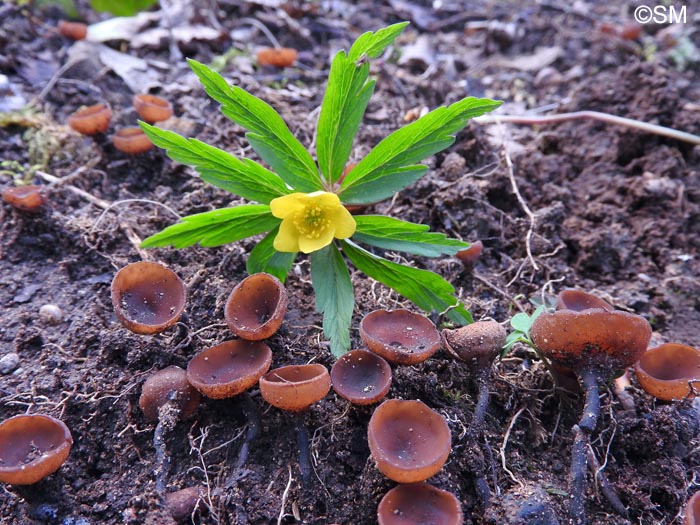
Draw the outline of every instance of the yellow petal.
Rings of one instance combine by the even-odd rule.
[[[306,205],[307,195],[302,193],[294,193],[273,199],[270,203],[270,208],[273,215],[278,218],[284,219],[303,209]]]
[[[307,195],[309,199],[309,204],[313,203],[313,204],[321,206],[325,208],[334,208],[340,205],[340,200],[338,196],[334,193],[318,191]]]
[[[273,247],[280,252],[290,252],[294,253],[298,252],[300,248],[299,243],[299,233],[297,229],[294,225],[292,219],[284,219],[280,226],[279,231],[273,242]]]
[[[300,236],[298,240],[299,248],[303,253],[310,253],[319,250],[323,248],[332,242],[334,235],[334,229],[332,225],[325,229],[319,237],[314,239],[304,236]]]
[[[342,239],[349,238],[355,233],[356,227],[356,222],[354,218],[346,208],[342,206],[340,206],[331,212],[328,217],[329,219],[335,227],[335,238]]]

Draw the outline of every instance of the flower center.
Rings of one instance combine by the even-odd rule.
[[[324,211],[321,206],[310,206],[295,214],[293,219],[293,223],[301,235],[311,239],[318,239],[330,225],[331,221],[325,218]]]

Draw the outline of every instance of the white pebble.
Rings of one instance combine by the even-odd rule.
[[[61,308],[56,305],[52,304],[46,304],[40,307],[39,314],[41,319],[46,323],[52,325],[57,325],[61,323],[63,319],[63,313]]]
[[[20,358],[17,353],[12,352],[3,356],[0,360],[0,374],[6,375],[11,373],[13,371],[19,366]]]

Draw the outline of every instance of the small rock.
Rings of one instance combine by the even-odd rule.
[[[56,325],[60,324],[63,320],[63,312],[61,308],[56,305],[52,304],[46,304],[40,307],[39,313],[41,320],[46,323],[52,325]]]
[[[15,370],[19,366],[20,358],[17,353],[12,352],[3,356],[0,360],[0,374],[5,375],[9,374]]]
[[[41,288],[41,284],[31,284],[24,287],[12,300],[16,303],[25,303],[31,300],[32,296]]]

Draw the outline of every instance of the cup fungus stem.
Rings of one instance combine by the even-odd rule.
[[[164,497],[167,483],[167,476],[170,465],[170,456],[167,450],[166,438],[175,427],[180,415],[180,410],[175,401],[178,393],[174,391],[169,394],[169,400],[158,409],[158,422],[154,431],[155,465],[156,491],[159,496]]]
[[[310,458],[310,448],[308,431],[304,423],[303,417],[303,413],[293,414],[295,430],[299,452],[299,465],[303,487],[308,487],[311,478],[312,468]]]
[[[472,421],[472,427],[474,434],[478,433],[484,422],[489,401],[490,396],[488,383],[490,378],[491,370],[490,366],[489,366],[479,371],[476,379],[477,389],[477,400]]]
[[[234,476],[237,476],[247,461],[249,454],[251,444],[260,433],[261,419],[259,411],[247,392],[241,396],[241,400],[244,404],[243,409],[245,418],[248,424],[243,444],[241,446],[239,453]]]
[[[586,397],[583,413],[579,422],[574,428],[575,436],[572,451],[571,478],[571,515],[573,525],[583,525],[587,523],[585,512],[585,487],[587,464],[587,455],[591,434],[596,426],[600,408],[598,381],[598,374],[590,368],[586,368],[581,373],[580,378]]]
[[[610,483],[602,470],[593,450],[589,445],[587,452],[587,457],[589,468],[599,485],[602,493],[612,508],[620,515],[626,518],[629,518],[627,510],[617,495],[613,487]]]

